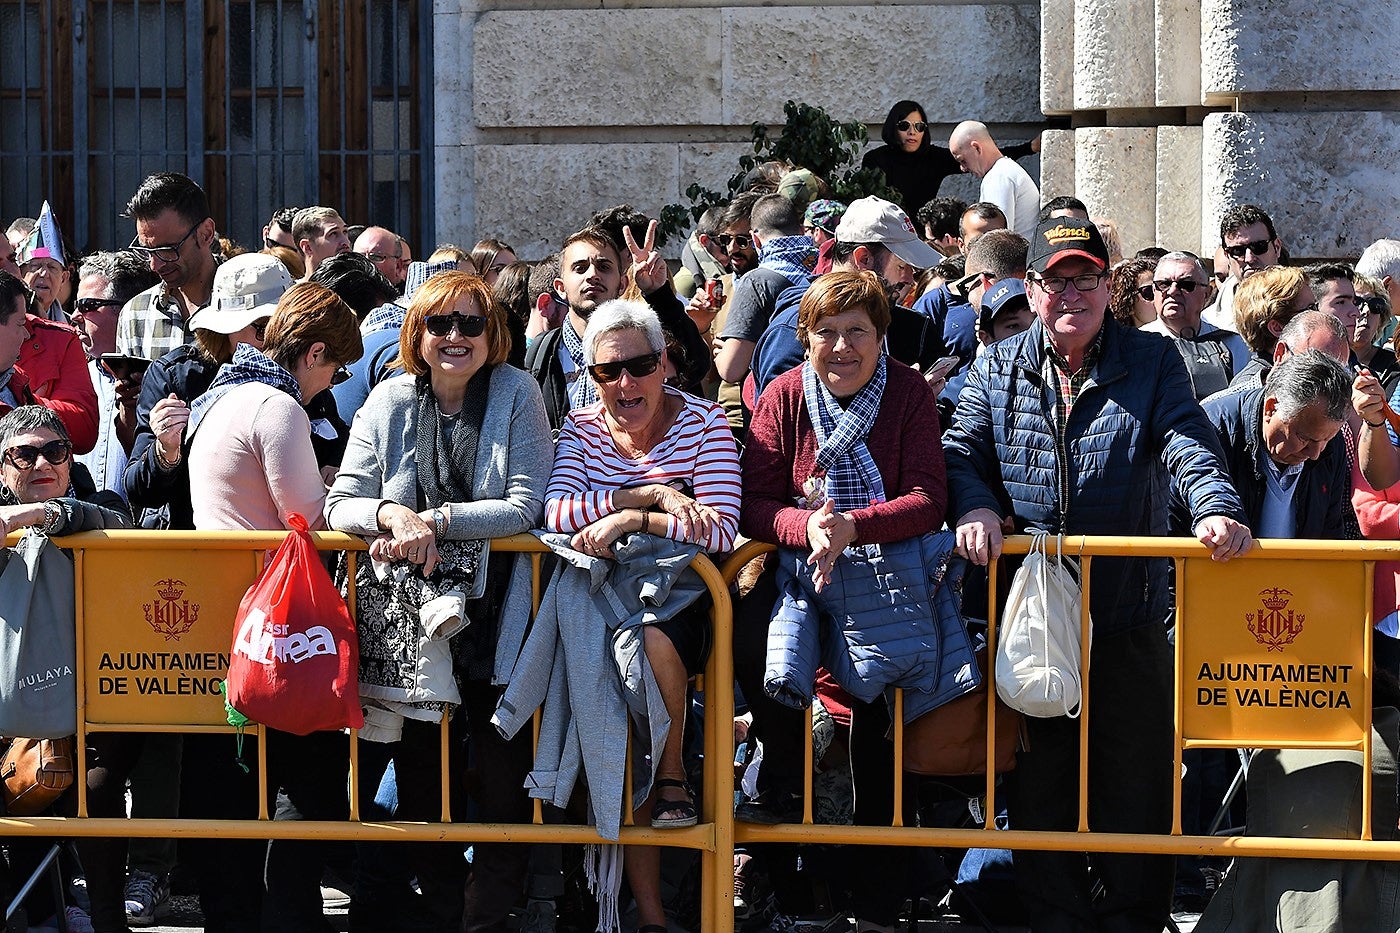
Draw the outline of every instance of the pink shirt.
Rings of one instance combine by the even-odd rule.
[[[303,515],[313,530],[324,526],[323,509],[327,491],[312,447],[309,418],[298,402],[287,393],[260,383],[250,383],[232,388],[204,414],[189,451],[190,484],[194,526],[201,530],[231,529],[268,530],[287,529],[286,516],[293,511]]]

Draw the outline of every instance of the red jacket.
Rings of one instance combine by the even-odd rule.
[[[87,365],[87,358],[76,331],[70,326],[26,314],[26,326],[29,333],[21,348],[17,366],[27,377],[28,387],[38,402],[56,413],[69,432],[75,454],[90,452],[96,445],[98,434],[99,404]]]

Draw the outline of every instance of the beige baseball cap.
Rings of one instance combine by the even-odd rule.
[[[232,258],[219,265],[214,278],[210,304],[196,313],[190,320],[190,326],[223,334],[233,334],[255,322],[272,314],[282,296],[294,283],[285,265],[274,256],[258,253],[247,253]]]
[[[847,208],[835,232],[836,240],[841,243],[880,243],[909,265],[919,269],[932,268],[944,258],[921,239],[915,227],[903,210],[893,203],[874,196],[854,200]]]

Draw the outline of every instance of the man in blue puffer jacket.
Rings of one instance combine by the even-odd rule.
[[[1037,320],[1030,330],[996,344],[974,363],[945,438],[950,506],[960,547],[977,564],[999,557],[1003,531],[1035,527],[1068,534],[1162,535],[1168,532],[1170,492],[1175,488],[1189,508],[1194,532],[1218,560],[1228,560],[1253,546],[1241,503],[1226,472],[1218,435],[1194,399],[1181,357],[1169,343],[1106,320],[1108,253],[1093,223],[1055,217],[1038,225],[1028,251],[1027,293]],[[1172,656],[1165,634],[1172,609],[1166,559],[1096,558],[1089,599],[1094,629],[1089,697],[1089,822],[1094,831],[1166,833],[1171,824]],[[1158,932],[1167,925],[1174,865],[1170,856],[1089,855],[1104,896],[1092,901],[1085,854],[1023,851],[1016,854],[1017,879],[1037,931],[1100,930]],[[1076,826],[1079,723],[1062,717],[1026,720],[1028,743],[1020,754],[1010,799],[1012,825],[1023,829],[1072,830]]]

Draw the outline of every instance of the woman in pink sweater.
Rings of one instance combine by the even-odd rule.
[[[262,350],[240,343],[207,392],[191,405],[189,463],[194,523],[197,529],[279,530],[288,528],[287,516],[295,511],[319,528],[327,492],[312,445],[310,421],[301,404],[331,386],[344,366],[361,357],[362,345],[355,314],[335,293],[317,283],[295,285],[282,296],[266,328]],[[346,819],[349,740],[340,732],[315,732],[302,737],[267,729],[269,786],[276,789],[276,819]],[[267,893],[263,901],[263,930],[313,930],[323,926],[319,884],[325,857],[323,841],[273,841],[266,850]],[[231,767],[227,760],[201,763],[206,768]],[[224,806],[237,812],[245,801],[229,800]],[[210,845],[238,847],[232,840],[214,840]],[[236,864],[239,859],[230,852],[227,861]]]

